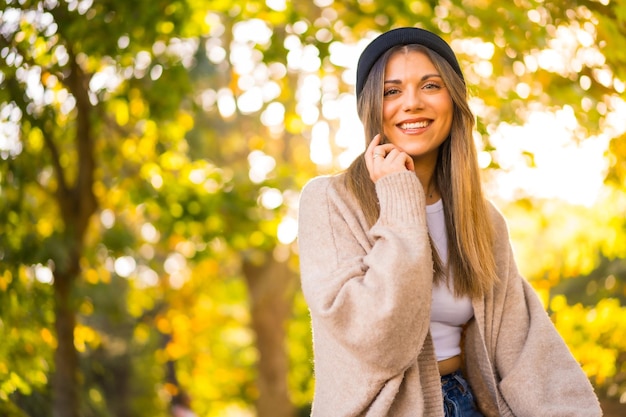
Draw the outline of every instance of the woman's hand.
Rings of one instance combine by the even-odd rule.
[[[381,136],[379,133],[371,141],[364,155],[367,169],[373,182],[375,182],[382,177],[389,174],[409,170],[414,172],[414,166],[412,158],[406,153],[398,149],[395,145],[390,143],[380,144]]]

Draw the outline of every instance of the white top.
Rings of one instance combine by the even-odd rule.
[[[473,310],[471,299],[467,296],[460,298],[455,297],[451,289],[453,284],[449,276],[447,284],[443,282],[434,284],[432,294],[431,318],[430,329],[438,362],[461,353],[460,343],[462,327],[473,315]],[[440,200],[433,204],[426,206],[427,222],[429,233],[441,260],[445,266],[448,260],[447,239],[443,204]]]

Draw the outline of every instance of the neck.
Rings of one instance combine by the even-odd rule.
[[[439,200],[440,196],[435,179],[435,170],[437,163],[437,156],[438,152],[434,152],[419,158],[413,157],[415,172],[423,188],[426,199],[426,204],[432,204]]]
[[[439,193],[434,176],[434,169],[424,170],[416,170],[416,174],[423,188],[425,195],[426,200],[426,204],[432,204],[439,200],[440,196]]]
[[[436,185],[433,180],[433,182],[431,182],[429,186],[424,188],[425,191],[426,203],[428,205],[434,204],[436,202],[440,199],[440,195],[438,189]]]

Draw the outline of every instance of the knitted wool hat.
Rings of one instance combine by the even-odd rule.
[[[423,29],[412,27],[404,27],[393,29],[384,33],[372,41],[363,51],[359,59],[357,67],[356,91],[357,99],[362,91],[371,69],[377,60],[388,50],[399,45],[418,44],[426,47],[434,51],[446,60],[460,77],[464,79],[461,69],[454,53],[449,45],[439,36],[429,31]]]

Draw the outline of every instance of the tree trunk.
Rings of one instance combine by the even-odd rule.
[[[55,365],[52,390],[53,400],[53,408],[52,413],[54,417],[80,417],[80,391],[81,387],[79,357],[74,344],[74,332],[76,324],[76,303],[73,298],[73,288],[80,275],[80,260],[83,255],[83,242],[91,217],[97,211],[97,202],[93,189],[95,166],[94,143],[91,123],[92,109],[88,95],[89,76],[83,72],[72,50],[69,50],[71,71],[65,81],[76,101],[76,121],[75,144],[77,152],[77,166],[75,180],[70,184],[60,161],[60,154],[54,141],[54,129],[48,130],[44,127],[44,139],[50,151],[58,184],[56,199],[64,225],[62,246],[55,262],[54,282],[55,306],[55,327],[57,334],[57,348],[54,355]]]
[[[75,348],[74,341],[75,317],[74,304],[72,300],[72,290],[74,278],[68,275],[56,274],[54,284],[55,306],[55,326],[58,344],[54,355],[55,369],[52,382],[53,402],[53,417],[78,417],[80,404],[79,399],[79,385],[78,381],[79,363],[78,354]]]
[[[292,303],[295,292],[297,277],[286,263],[276,261],[270,252],[266,257],[266,262],[261,265],[254,265],[247,261],[243,267],[250,295],[252,328],[256,335],[257,347],[259,351],[258,374],[259,397],[256,405],[258,417],[293,417],[295,413],[295,408],[290,400],[287,382],[287,376],[289,368],[289,361],[286,345],[286,324],[292,309]]]

